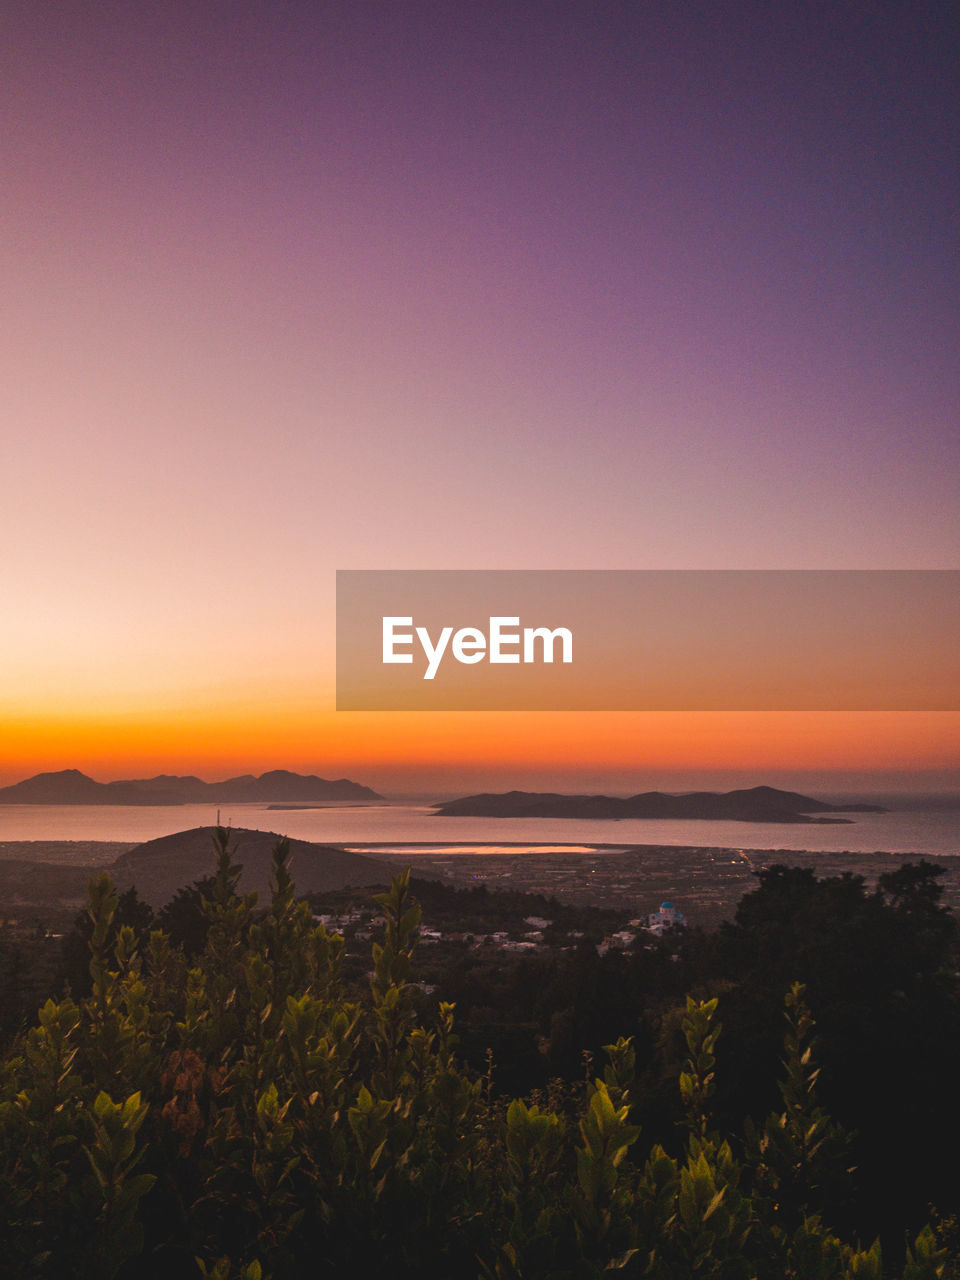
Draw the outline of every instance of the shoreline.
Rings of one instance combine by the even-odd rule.
[[[382,862],[385,885],[394,872],[408,865],[419,878],[438,880],[456,888],[518,890],[580,905],[626,909],[643,914],[665,899],[680,902],[691,924],[710,929],[733,916],[740,898],[755,886],[758,871],[777,864],[809,870],[822,879],[848,874],[861,878],[872,891],[881,875],[927,856],[919,853],[756,849],[728,846],[603,843],[564,846],[558,842],[433,842],[419,841],[357,842],[346,840],[335,846]],[[113,863],[143,842],[75,840],[0,841],[0,918],[46,919],[50,912],[63,921],[83,907],[90,879],[104,872],[114,874]],[[929,860],[942,867],[943,905],[960,914],[960,854],[929,855]],[[212,849],[210,864],[184,876],[187,883],[213,870]],[[290,868],[297,883],[296,861]]]
[[[759,858],[796,856],[821,860],[837,858],[861,859],[878,857],[905,860],[924,858],[947,862],[960,859],[960,854],[940,854],[921,851],[901,851],[877,849],[870,851],[847,850],[837,851],[774,847],[764,848],[743,848],[734,845],[694,844],[683,845],[649,842],[571,841],[568,845],[561,841],[479,840],[400,840],[368,841],[348,839],[306,842],[348,849],[354,852],[400,856],[407,850],[430,856],[443,854],[453,857],[469,856],[475,850],[509,851],[523,851],[533,855],[545,853],[585,856],[595,853],[660,853],[672,851],[679,855],[694,853],[710,854],[740,854],[748,858]],[[96,865],[106,865],[106,857],[111,854],[116,858],[147,842],[142,840],[115,841],[48,839],[0,840],[0,861],[29,861],[71,864],[66,854],[92,854]]]

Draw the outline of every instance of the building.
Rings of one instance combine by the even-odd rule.
[[[672,902],[664,901],[657,912],[650,913],[645,927],[648,932],[661,937],[665,932],[679,928],[685,928],[687,923],[685,916],[680,912]]]

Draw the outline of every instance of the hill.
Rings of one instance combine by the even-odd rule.
[[[810,816],[846,812],[885,812],[880,806],[862,805],[835,806],[799,794],[765,786],[725,793],[700,792],[676,795],[659,792],[648,792],[625,798],[600,795],[572,795],[515,791],[497,794],[480,794],[435,805],[437,816],[468,816],[595,819],[663,818],[798,823],[847,822],[845,818]]]
[[[220,782],[208,783],[194,776],[162,775],[147,779],[121,780],[101,784],[74,768],[61,771],[42,773],[7,787],[0,788],[0,804],[40,804],[153,805],[197,803],[288,802],[369,803],[384,799],[371,789],[345,778],[331,781],[314,775],[301,775],[285,770],[271,770],[259,776],[243,775]]]
[[[148,841],[122,855],[108,870],[120,891],[135,886],[139,897],[156,909],[168,902],[179,889],[213,873],[215,866],[213,847],[214,827],[199,827]],[[388,884],[390,876],[389,869],[375,859],[347,852],[341,848],[292,839],[290,868],[299,894],[361,885]],[[275,833],[238,828],[230,834],[235,863],[243,866],[238,888],[243,892],[257,891],[264,898],[268,897],[272,851],[279,836]]]

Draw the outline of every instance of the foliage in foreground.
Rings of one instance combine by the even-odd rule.
[[[314,925],[307,906],[296,903],[285,840],[276,845],[271,908],[258,916],[254,895],[239,896],[226,832],[220,829],[205,948],[191,961],[158,930],[139,951],[133,929],[113,925],[118,899],[106,876],[90,886],[90,996],[49,1002],[0,1069],[0,1246],[8,1276],[123,1276],[300,1277],[388,1264],[394,1277],[594,1277],[613,1270],[630,1277],[828,1280],[931,1280],[958,1275],[955,1262],[928,1227],[908,1246],[905,1265],[885,1270],[880,1248],[843,1241],[827,1226],[832,1188],[847,1177],[845,1138],[818,1104],[810,1015],[799,985],[787,994],[782,1107],[738,1141],[714,1131],[712,1116],[718,1001],[687,1001],[683,1024],[688,1059],[679,1082],[687,1123],[674,1151],[643,1148],[632,1113],[636,1100],[634,1052],[629,1039],[610,1044],[604,1072],[575,1089],[559,1085],[542,1096],[503,1103],[457,1062],[452,1005],[441,1004],[434,1026],[419,1025],[409,978],[419,918],[404,872],[378,900],[385,919],[383,940],[374,946],[369,999],[346,1000],[339,979],[342,942]]]

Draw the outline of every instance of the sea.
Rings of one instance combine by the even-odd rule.
[[[270,831],[300,839],[346,846],[354,850],[428,848],[432,851],[537,853],[545,848],[589,852],[598,847],[642,845],[825,852],[890,852],[934,857],[960,854],[960,799],[951,804],[940,800],[925,808],[915,798],[897,809],[895,800],[877,800],[892,805],[887,813],[849,814],[849,824],[819,825],[671,819],[585,820],[526,818],[439,817],[428,803],[272,808],[265,804],[135,806],[0,805],[0,847],[3,842],[98,841],[138,843],[186,829],[214,824],[219,817],[222,825]]]

